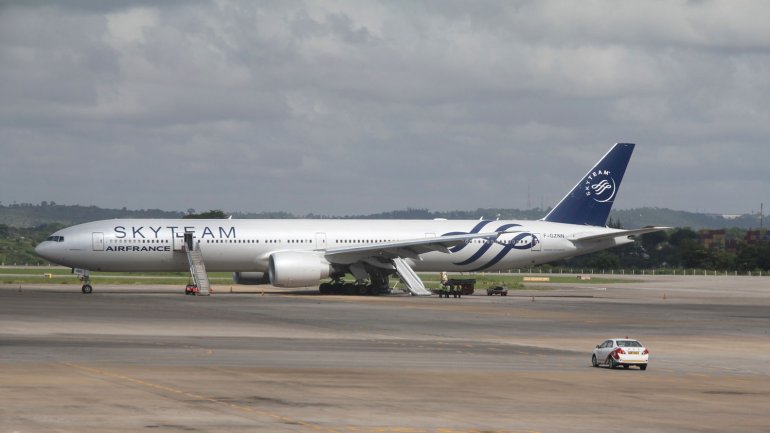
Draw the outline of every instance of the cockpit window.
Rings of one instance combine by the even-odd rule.
[[[50,237],[46,238],[46,241],[58,242],[62,242],[64,241],[64,237],[62,236],[48,236]]]

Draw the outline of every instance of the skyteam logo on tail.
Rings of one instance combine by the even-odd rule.
[[[611,201],[617,192],[616,183],[609,170],[598,170],[588,174],[584,182],[585,195],[600,203],[606,203]]]
[[[635,145],[631,143],[616,143],[605,156],[601,159],[585,174],[562,200],[544,217],[544,221],[604,227],[619,189]]]

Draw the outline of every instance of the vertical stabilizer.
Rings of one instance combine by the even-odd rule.
[[[617,143],[607,153],[543,219],[544,221],[573,224],[599,226],[605,225],[616,196],[635,145],[630,143]]]

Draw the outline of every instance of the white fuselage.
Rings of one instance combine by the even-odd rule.
[[[473,239],[452,248],[450,253],[434,251],[407,260],[415,271],[494,271],[544,263],[632,242],[624,237],[610,238],[579,248],[572,241],[581,237],[623,231],[610,228],[539,221],[407,220],[357,220],[333,219],[265,220],[123,219],[86,223],[60,230],[52,236],[56,241],[43,242],[37,247],[38,254],[53,262],[70,267],[99,271],[187,271],[189,265],[183,249],[185,232],[190,233],[205,258],[206,268],[210,271],[251,272],[267,272],[270,254],[283,251],[333,251],[338,249],[436,237],[449,234],[505,232],[495,240]]]

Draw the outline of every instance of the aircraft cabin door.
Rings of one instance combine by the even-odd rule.
[[[536,252],[538,252],[542,250],[542,243],[540,235],[536,233],[532,233],[532,244],[531,251]]]
[[[104,234],[101,232],[93,232],[92,235],[92,243],[93,251],[103,251],[104,249]]]
[[[184,242],[187,251],[192,251],[194,248],[193,233],[191,232],[185,232],[184,235]]]
[[[317,232],[316,235],[316,242],[315,249],[318,250],[325,250],[327,247],[326,233],[322,232]]]
[[[180,233],[174,233],[172,237],[173,249],[175,251],[183,251],[184,247],[184,243],[185,239],[183,235],[180,235]]]

